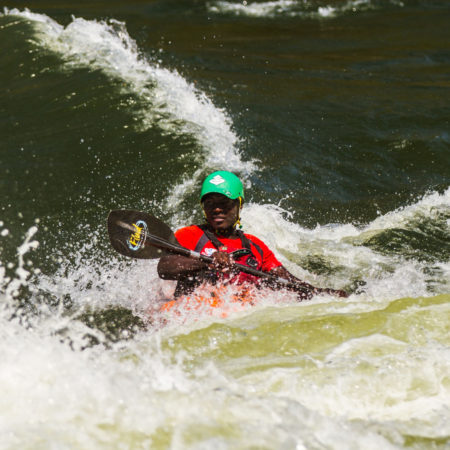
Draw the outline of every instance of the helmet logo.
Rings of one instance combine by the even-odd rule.
[[[216,175],[215,177],[210,180],[210,184],[211,183],[217,186],[218,185],[226,181],[225,180],[225,179],[220,176],[221,175]]]

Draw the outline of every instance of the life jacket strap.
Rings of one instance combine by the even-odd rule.
[[[195,252],[200,252],[209,241],[217,248],[215,249],[220,249],[223,245],[220,241],[215,235],[215,234],[208,230],[206,225],[203,224],[198,226],[203,232],[195,247]],[[241,241],[242,247],[248,250],[253,254],[252,250],[251,245],[253,245],[261,256],[263,259],[263,251],[260,246],[253,242],[249,240],[241,230],[236,230],[236,232]]]
[[[203,232],[195,247],[194,251],[200,253],[201,251],[204,247],[211,239],[206,235],[205,230],[203,230],[202,226],[199,226],[199,228],[201,228]]]
[[[262,259],[264,253],[260,246],[259,246],[255,243],[254,242],[249,240],[242,231],[243,230],[236,230],[239,237],[240,237],[243,247],[249,250],[253,253],[252,249],[251,248],[251,244],[253,245],[260,254]]]

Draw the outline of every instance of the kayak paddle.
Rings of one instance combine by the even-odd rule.
[[[150,214],[133,210],[114,210],[109,213],[107,221],[109,238],[114,249],[124,256],[141,259],[153,259],[170,254],[177,254],[193,258],[199,259],[207,263],[213,263],[213,258],[183,247],[178,243],[174,234],[168,225]],[[234,266],[240,271],[253,275],[271,280],[275,283],[303,292],[309,292],[308,289],[290,281],[273,275],[235,262]]]

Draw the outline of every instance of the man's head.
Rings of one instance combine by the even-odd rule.
[[[244,199],[243,185],[237,176],[230,172],[224,171],[219,171],[213,173],[206,178],[203,184],[200,197],[205,216],[207,221],[212,228],[218,232],[222,232],[233,229],[239,221],[239,215]]]
[[[240,202],[243,203],[244,199],[244,192],[242,183],[236,175],[227,171],[216,171],[208,176],[203,183],[199,201],[203,202],[203,197],[210,193],[216,193],[224,195],[230,199],[234,200],[241,198]]]

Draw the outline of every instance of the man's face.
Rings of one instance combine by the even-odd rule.
[[[204,197],[204,199],[202,203],[208,224],[215,230],[219,230],[219,231],[228,229],[234,225],[238,219],[239,215],[239,200],[232,200],[221,194],[209,194]]]

